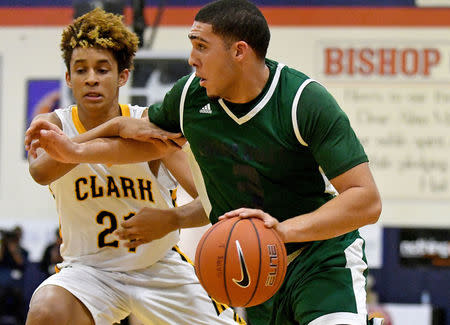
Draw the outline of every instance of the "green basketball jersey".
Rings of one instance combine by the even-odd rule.
[[[258,208],[268,213],[280,221],[315,210],[333,197],[328,180],[367,160],[364,150],[351,127],[348,118],[325,88],[302,73],[271,60],[265,60],[271,74],[267,84],[259,96],[248,104],[233,104],[220,99],[208,98],[205,89],[199,85],[199,79],[194,74],[181,78],[166,95],[162,104],[155,104],[149,108],[149,117],[151,121],[164,129],[175,132],[183,132],[199,166],[211,208],[209,216],[212,223],[216,223],[218,217],[228,211],[242,207]]]

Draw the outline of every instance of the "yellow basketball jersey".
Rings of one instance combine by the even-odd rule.
[[[112,234],[120,225],[123,220],[130,218],[143,207],[154,207],[165,208],[172,207],[172,199],[169,191],[177,185],[162,165],[157,179],[146,163],[107,166],[102,164],[88,164],[84,163],[79,165],[62,177],[50,184],[50,188],[55,197],[57,209],[60,219],[61,233],[63,240],[61,251],[65,263],[80,263],[111,271],[125,271],[141,269],[153,264],[164,256],[179,240],[179,231],[175,231],[158,240],[140,246],[135,250],[124,247],[124,243]],[[63,130],[70,138],[86,131],[79,119],[76,105],[54,111],[61,121]],[[122,115],[140,119],[145,107],[121,105]]]

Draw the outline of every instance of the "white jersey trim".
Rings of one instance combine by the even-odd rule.
[[[358,315],[365,318],[367,314],[366,303],[366,295],[365,286],[366,280],[363,273],[369,267],[363,259],[364,252],[363,251],[363,246],[364,242],[362,238],[358,238],[350,245],[344,250],[347,262],[346,264],[346,268],[350,269],[352,277],[353,283],[353,289],[356,302]]]
[[[226,105],[221,97],[218,101],[219,103],[225,111],[237,124],[241,125],[249,120],[255,116],[258,112],[262,110],[265,106],[272,96],[278,83],[281,73],[281,71],[285,65],[281,63],[279,63],[276,70],[275,75],[273,79],[269,89],[266,94],[260,102],[249,112],[245,115],[240,118],[234,115],[231,111]]]
[[[179,111],[180,119],[180,127],[181,131],[183,134],[184,135],[183,121],[184,109],[185,101],[187,94],[189,88],[192,82],[195,77],[195,73],[192,73],[185,85],[182,92],[180,102],[180,108],[179,106],[180,112]]]
[[[351,313],[347,312],[339,312],[325,315],[318,318],[309,323],[308,325],[333,325],[337,324],[358,325],[366,325],[366,316]]]
[[[212,205],[211,205],[201,170],[196,160],[194,155],[191,150],[188,142],[183,146],[183,151],[187,153],[188,162],[199,197],[206,214],[209,218],[210,213],[212,210]]]
[[[319,165],[319,171],[324,181],[325,187],[325,193],[328,193],[333,195],[336,196],[339,194],[338,192],[331,183],[325,174],[322,168]]]
[[[297,116],[298,105],[300,98],[301,95],[304,89],[309,83],[314,82],[316,81],[312,79],[307,79],[302,83],[297,92],[295,96],[293,101],[291,114],[294,131],[296,137],[300,144],[304,146],[308,146],[308,145],[303,139],[300,133],[298,125]]]

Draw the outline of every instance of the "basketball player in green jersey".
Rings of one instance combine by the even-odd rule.
[[[355,325],[370,323],[367,318],[365,283],[367,271],[363,240],[358,233],[358,228],[377,221],[381,211],[380,197],[368,165],[368,159],[345,114],[325,88],[302,73],[266,58],[270,34],[265,18],[256,6],[245,0],[220,0],[208,4],[199,11],[189,34],[192,46],[189,62],[196,70],[195,74],[180,79],[166,96],[163,103],[151,106],[148,111],[150,121],[171,132],[182,132],[188,142],[199,169],[192,168],[198,178],[196,184],[206,213],[213,224],[220,218],[241,217],[259,217],[265,221],[266,226],[274,228],[285,241],[290,262],[284,284],[273,298],[265,304],[247,309],[250,324]],[[145,210],[131,220],[122,223],[121,238],[151,240],[161,235],[151,231],[163,211]],[[107,123],[103,132],[109,135],[112,129],[118,136],[144,141],[152,137],[153,126],[146,126],[120,117]],[[64,156],[74,156],[68,144],[51,131],[40,134],[34,130],[29,137],[41,137],[41,145]],[[201,213],[198,203],[191,211],[167,219],[185,219]],[[93,147],[86,146],[75,155],[79,157],[92,153]],[[167,233],[173,228],[168,221]]]

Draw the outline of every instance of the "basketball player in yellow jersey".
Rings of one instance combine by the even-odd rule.
[[[108,165],[99,164],[94,157],[80,163],[65,163],[54,160],[42,149],[29,156],[29,172],[38,183],[50,186],[56,202],[63,241],[60,251],[65,261],[58,265],[59,272],[43,282],[33,294],[27,319],[28,325],[43,324],[114,324],[132,313],[145,324],[236,324],[242,321],[231,309],[213,302],[198,282],[193,268],[176,246],[180,236],[177,229],[135,249],[129,248],[126,242],[119,240],[112,234],[122,222],[144,208],[167,208],[171,206],[170,190],[177,185],[164,166],[168,167],[188,193],[195,197],[196,193],[183,153],[176,145],[158,141],[150,144],[131,142],[119,154],[134,164]],[[125,116],[138,119],[147,114],[145,108],[118,104],[119,88],[127,82],[138,41],[136,35],[128,31],[118,16],[96,9],[76,20],[63,30],[61,47],[67,68],[66,80],[74,95],[76,105],[38,116],[33,123],[43,119],[57,126],[63,133],[77,142],[90,142],[101,146],[109,140],[93,140],[85,132],[117,116]],[[165,132],[160,138],[178,137]],[[159,159],[151,165],[138,162]],[[203,225],[206,219],[200,219],[198,226]],[[139,243],[140,237],[132,240]]]

